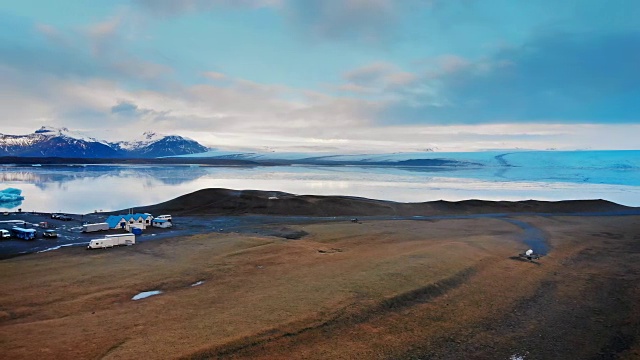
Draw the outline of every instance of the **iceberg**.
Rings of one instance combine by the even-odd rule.
[[[0,206],[7,208],[11,208],[15,207],[20,206],[25,197],[21,195],[22,190],[14,188],[7,188],[0,191]]]

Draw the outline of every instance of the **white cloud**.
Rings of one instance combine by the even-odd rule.
[[[222,73],[218,72],[209,71],[207,72],[203,72],[202,75],[204,77],[213,80],[222,80],[226,79],[226,75]]]
[[[83,79],[60,78],[50,75],[38,77],[38,87],[32,87],[30,75],[8,67],[0,67],[0,74],[4,80],[0,85],[0,92],[9,95],[0,98],[1,116],[19,126],[3,128],[3,132],[29,133],[43,125],[66,126],[72,129],[85,131],[96,137],[111,140],[132,138],[149,129],[165,133],[175,133],[188,136],[214,147],[273,148],[304,151],[317,150],[337,152],[375,151],[379,152],[416,151],[433,148],[443,151],[478,150],[499,148],[566,149],[637,149],[637,133],[640,133],[640,125],[634,124],[609,125],[555,124],[553,120],[538,124],[512,124],[508,123],[469,125],[387,125],[374,122],[375,114],[385,106],[385,102],[353,98],[342,98],[319,92],[276,85],[260,84],[246,80],[229,78],[221,85],[202,84],[158,90],[131,90],[114,81],[99,78]]]
[[[122,16],[114,16],[103,21],[95,23],[89,26],[87,30],[90,35],[94,37],[103,37],[115,35],[122,22]]]
[[[401,89],[409,86],[419,79],[418,75],[403,70],[398,66],[385,62],[376,62],[348,71],[343,74],[343,78],[346,82],[338,87],[339,90],[356,93],[365,94],[383,94],[396,89]]]
[[[238,8],[251,8],[274,7],[281,7],[283,0],[133,0],[140,6],[157,14],[166,15],[175,15],[181,13],[193,11],[208,11],[219,7]]]
[[[189,136],[210,146],[277,147],[292,149],[332,149],[337,152],[362,151],[419,151],[429,147],[444,150],[475,150],[493,148],[573,149],[578,148],[636,148],[640,125],[591,125],[577,124],[557,125],[550,119],[541,124],[527,124],[528,119],[516,119],[521,124],[508,124],[511,118],[489,119],[502,124],[484,125],[427,125],[423,119],[426,109],[450,107],[452,103],[438,91],[443,82],[452,87],[492,75],[500,80],[504,70],[520,62],[528,65],[526,53],[473,61],[451,55],[435,57],[431,71],[411,72],[389,62],[374,62],[344,73],[342,83],[330,86],[353,96],[344,97],[307,89],[299,89],[277,84],[264,84],[211,71],[199,73],[204,84],[181,85],[171,80],[172,68],[149,62],[126,51],[119,43],[126,40],[121,27],[129,20],[121,14],[78,31],[61,31],[49,25],[38,24],[35,29],[48,38],[59,53],[38,52],[48,62],[25,66],[18,62],[0,65],[0,117],[22,125],[2,128],[27,133],[43,125],[63,126],[90,132],[93,136],[110,140],[131,138],[148,129]],[[417,108],[413,118],[391,111],[383,122],[377,115],[390,104],[397,105],[402,110]],[[468,93],[483,95],[498,86],[478,86]],[[94,54],[84,54],[75,50],[96,45]],[[346,6],[363,7],[365,2],[352,0]],[[386,1],[372,4],[375,9],[385,9]],[[76,45],[65,51],[64,41]],[[207,4],[224,4],[218,1]]]

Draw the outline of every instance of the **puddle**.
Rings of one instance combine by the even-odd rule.
[[[192,287],[199,286],[205,283],[205,281],[203,280],[199,281],[198,281],[190,285]]]
[[[547,255],[549,249],[549,245],[546,238],[545,234],[541,230],[530,224],[523,221],[518,220],[509,218],[505,218],[504,221],[511,223],[521,228],[524,232],[521,237],[522,242],[529,246],[529,248],[533,250],[535,254],[543,255]]]
[[[163,292],[158,290],[154,290],[152,291],[148,291],[142,292],[134,296],[133,296],[131,300],[138,300],[146,298],[152,296],[157,295],[162,293]]]

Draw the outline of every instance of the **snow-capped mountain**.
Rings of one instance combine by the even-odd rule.
[[[164,135],[149,131],[144,133],[142,138],[134,141],[123,141],[113,144],[118,150],[127,152],[130,157],[138,157],[142,158],[170,156],[201,153],[209,150],[194,140],[180,136],[174,135]]]
[[[78,132],[73,132],[66,128],[60,128],[42,127],[31,134],[23,135],[10,135],[0,134],[0,156],[45,157],[84,158],[152,158],[166,156],[193,154],[207,151],[208,149],[191,139],[175,135],[161,135],[150,132],[144,133],[140,140],[134,141],[109,142],[97,139]]]
[[[144,147],[152,143],[162,139],[165,136],[151,131],[148,131],[143,133],[142,137],[138,139],[130,141],[122,141],[115,143],[119,148],[127,151],[132,150],[136,150]]]

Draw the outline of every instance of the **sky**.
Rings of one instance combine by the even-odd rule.
[[[107,140],[133,139],[147,131],[188,136],[207,146],[223,149],[342,152],[469,151],[493,149],[640,149],[640,2],[634,0],[403,0],[105,0],[16,1],[0,0],[0,134],[29,134],[42,126],[65,127]]]

